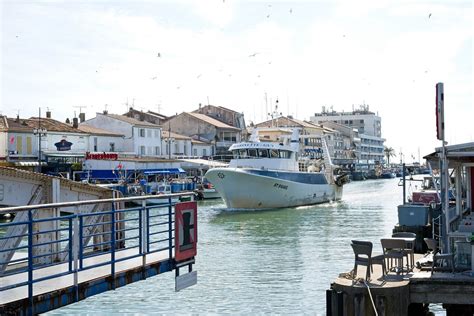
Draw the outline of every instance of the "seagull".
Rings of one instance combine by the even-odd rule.
[[[203,74],[199,74],[196,78],[199,79],[202,75]]]
[[[258,54],[260,53],[257,52],[255,53],[254,53],[248,56],[249,57],[254,57]]]
[[[270,14],[269,14],[265,17],[269,18],[270,16]]]
[[[428,17],[429,18],[430,18],[432,14],[430,13]]]
[[[161,55],[158,51],[157,57],[161,57]]]
[[[156,80],[158,78],[156,76],[151,78],[152,80]]]
[[[292,8],[290,8],[289,12],[291,15],[292,11]]]

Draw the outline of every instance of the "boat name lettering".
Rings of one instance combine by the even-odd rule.
[[[288,186],[286,185],[284,185],[276,183],[275,182],[274,187],[281,189],[287,190],[288,188]]]

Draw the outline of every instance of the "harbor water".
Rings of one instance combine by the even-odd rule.
[[[225,210],[222,200],[199,201],[198,254],[194,270],[198,270],[198,285],[174,293],[174,273],[167,273],[89,298],[77,303],[49,312],[48,315],[78,314],[84,315],[139,314],[206,314],[210,313],[221,314],[228,313],[237,314],[260,313],[325,315],[325,292],[339,273],[351,271],[353,264],[353,254],[350,244],[351,239],[368,240],[374,242],[374,252],[381,253],[380,239],[391,235],[393,227],[397,222],[397,206],[402,201],[402,189],[398,186],[399,178],[348,183],[344,188],[343,201],[321,205],[264,211],[233,212]]]

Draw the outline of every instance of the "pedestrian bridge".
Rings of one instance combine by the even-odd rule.
[[[178,234],[175,226],[184,224],[181,215],[183,208],[196,208],[195,202],[172,204],[172,198],[193,196],[193,193],[183,193],[160,196],[163,204],[151,205],[146,201],[152,199],[156,200],[158,196],[120,197],[117,192],[106,189],[91,188],[90,195],[96,194],[97,199],[50,203],[41,203],[48,196],[45,192],[55,186],[61,197],[81,198],[75,183],[71,182],[68,190],[67,183],[50,176],[52,183],[59,181],[61,188],[57,184],[47,187],[42,174],[32,183],[20,177],[36,176],[19,171],[17,180],[9,169],[10,183],[0,176],[0,185],[19,188],[22,181],[30,190],[13,191],[8,194],[25,195],[23,199],[16,197],[18,201],[30,201],[25,205],[0,208],[0,215],[12,214],[14,220],[0,223],[0,314],[38,314],[79,301],[87,297],[162,273],[176,269],[177,281],[176,290],[195,283],[197,278],[195,271],[191,272],[194,261],[196,241],[196,217],[187,216],[187,226],[178,226]],[[179,276],[179,267],[188,267],[190,273]],[[180,251],[183,235],[188,241],[184,241],[186,251],[184,255]],[[194,252],[190,252],[189,240],[194,248]],[[14,201],[13,197],[7,197],[8,201]]]

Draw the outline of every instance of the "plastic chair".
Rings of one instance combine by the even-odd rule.
[[[382,265],[382,275],[386,274],[385,260],[383,255],[372,256],[372,252],[373,244],[368,241],[361,241],[353,240],[351,245],[353,249],[355,257],[353,275],[354,279],[357,275],[357,267],[360,265],[367,267],[366,272],[366,280],[370,280],[370,276],[373,271],[372,264],[378,264]]]
[[[405,245],[405,240],[401,239],[393,238],[386,238],[381,240],[381,242],[385,259],[390,259],[390,263],[394,259],[397,263],[395,267],[397,274],[400,272],[403,274],[403,259],[406,254],[404,251]]]
[[[404,242],[406,243],[406,247],[404,249],[407,259],[407,267],[412,270],[415,264],[414,261],[414,254],[415,242],[411,243]],[[395,238],[399,237],[404,238],[415,238],[416,240],[416,233],[408,232],[398,232],[392,234],[392,237]],[[408,256],[410,256],[410,261],[408,260]],[[410,266],[408,266],[408,262],[410,262]]]
[[[440,266],[437,267],[441,270],[443,269],[442,264],[444,262],[446,263],[446,267],[447,269],[451,268],[451,272],[454,273],[454,254],[452,253],[439,253],[438,242],[437,240],[430,238],[424,238],[424,240],[429,250],[431,250],[433,256],[431,274],[433,274],[437,262],[440,262]]]

